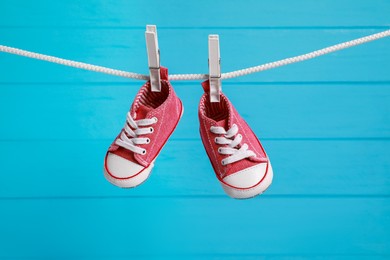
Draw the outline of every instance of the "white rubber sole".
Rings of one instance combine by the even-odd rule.
[[[150,175],[152,170],[154,166],[154,160],[148,167],[144,169],[138,174],[136,176],[125,179],[120,179],[112,177],[107,171],[105,167],[103,167],[104,169],[104,175],[107,181],[116,186],[123,188],[133,188],[138,186],[147,180]]]
[[[154,163],[157,158],[165,146],[167,142],[166,142],[159,152],[155,158],[148,167],[144,169],[139,173],[136,176],[123,179],[116,178],[110,175],[107,171],[105,165],[103,167],[104,176],[108,182],[112,184],[121,188],[134,188],[140,185],[146,181],[149,177],[154,166]],[[171,134],[172,135],[180,121],[184,113],[184,107],[182,103],[182,109],[180,117],[174,129]],[[168,140],[170,137],[169,135]]]
[[[238,199],[246,199],[251,198],[263,193],[271,184],[273,179],[273,172],[272,167],[270,162],[269,164],[269,168],[266,177],[257,185],[251,188],[247,189],[238,189],[228,186],[221,182],[222,187],[227,195],[228,195],[233,198]]]

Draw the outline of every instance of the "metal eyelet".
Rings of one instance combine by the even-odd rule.
[[[221,148],[218,148],[218,153],[221,153]]]
[[[146,153],[146,149],[145,149],[142,151],[142,155],[145,155]]]
[[[150,127],[150,132],[153,133],[154,132],[154,128],[152,127]]]
[[[155,117],[151,118],[155,121],[156,124],[158,121],[157,117]]]
[[[221,160],[221,163],[224,167],[225,165],[224,160]]]
[[[217,138],[216,136],[214,139],[215,143],[217,143],[218,145]]]
[[[147,144],[151,143],[150,142],[150,139],[148,137],[146,140]]]

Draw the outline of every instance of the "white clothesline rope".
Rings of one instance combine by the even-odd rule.
[[[221,78],[226,79],[233,78],[254,73],[259,72],[294,63],[310,59],[340,50],[362,44],[390,36],[390,30],[385,31],[367,36],[328,47],[305,54],[261,65],[226,73],[222,73]],[[46,61],[72,67],[118,76],[123,77],[142,80],[149,80],[149,75],[145,75],[136,73],[113,69],[101,66],[94,65],[86,63],[69,60],[47,55],[37,53],[11,47],[0,45],[0,51],[8,53],[27,57]],[[169,76],[169,80],[200,80],[208,78],[208,74],[174,74]]]

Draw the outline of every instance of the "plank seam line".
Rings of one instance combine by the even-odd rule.
[[[0,201],[11,201],[34,200],[83,200],[118,199],[221,199],[232,200],[225,195],[129,195],[127,196],[41,196],[9,197],[0,197]],[[385,199],[389,199],[390,195],[382,194],[315,194],[267,194],[260,197],[256,197],[255,199],[321,199]]]
[[[322,25],[314,26],[287,26],[283,25],[277,26],[273,26],[268,26],[159,26],[159,30],[378,30],[380,29],[385,30],[390,28],[388,25],[371,25],[363,26],[365,25],[347,26],[320,26]],[[146,28],[143,26],[112,26],[108,25],[104,26],[78,25],[64,25],[60,26],[38,25],[34,26],[22,25],[0,25],[0,30],[3,29],[69,29],[104,30],[143,30]]]
[[[316,141],[360,141],[390,141],[390,137],[283,137],[277,138],[269,137],[267,138],[261,138],[262,141]],[[4,139],[0,139],[0,142],[6,143],[9,142],[111,142],[113,139],[103,138],[98,138],[94,139],[82,138],[77,139],[77,138],[34,138],[14,139],[10,138],[6,139],[2,138]],[[174,137],[169,140],[176,142],[183,142],[194,141],[199,142],[200,138],[183,137],[183,138]]]
[[[306,85],[346,85],[346,86],[353,85],[390,85],[390,81],[243,81],[241,82],[225,82],[223,86],[229,86],[244,85],[248,86],[253,85],[277,86],[275,85],[283,86],[290,85],[294,86],[299,85]],[[0,86],[18,85],[33,85],[44,86],[53,85],[66,86],[70,85],[95,86],[104,86],[108,85],[121,86],[139,85],[137,82],[131,82],[121,81],[117,82],[113,81],[100,81],[78,82],[17,82],[12,81],[8,82],[0,82]],[[199,86],[199,83],[195,81],[187,81],[185,82],[176,82],[175,86],[195,85]]]

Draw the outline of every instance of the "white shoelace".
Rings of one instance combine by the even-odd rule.
[[[256,156],[256,155],[253,151],[248,149],[248,145],[245,143],[239,148],[234,148],[241,143],[242,139],[242,134],[235,135],[238,133],[238,128],[236,124],[232,124],[234,125],[227,131],[222,127],[217,127],[213,126],[209,129],[212,133],[220,135],[224,135],[224,137],[216,137],[214,141],[218,144],[223,145],[228,145],[228,147],[219,147],[217,151],[221,154],[230,155],[221,161],[221,164],[224,165],[230,164],[249,157]],[[235,136],[234,140],[232,138]]]
[[[134,120],[131,116],[130,112],[128,112],[127,117],[127,121],[124,128],[120,136],[115,143],[118,145],[135,153],[145,155],[146,153],[146,149],[141,148],[137,146],[137,145],[150,143],[150,139],[145,137],[139,137],[139,135],[145,135],[150,134],[154,132],[154,127],[146,127],[140,128],[140,126],[149,126],[157,122],[156,116],[150,119],[146,119]],[[127,137],[130,136],[131,138]]]

